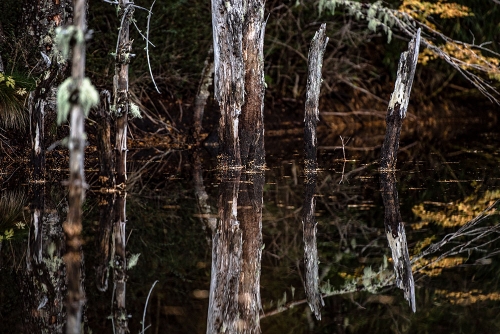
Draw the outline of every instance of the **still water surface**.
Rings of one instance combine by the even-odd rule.
[[[492,124],[469,125],[449,123],[439,128],[404,128],[395,178],[401,217],[404,223],[415,285],[416,314],[412,311],[401,290],[395,287],[392,256],[384,226],[384,204],[382,200],[378,162],[384,129],[347,132],[341,138],[326,127],[319,130],[319,168],[315,190],[319,286],[325,303],[318,321],[306,302],[302,212],[304,201],[303,147],[300,126],[284,131],[268,131],[266,139],[267,167],[263,189],[262,230],[263,243],[260,284],[261,303],[260,324],[263,333],[445,333],[500,332],[498,310],[500,305],[498,256],[500,180],[500,134]],[[152,160],[142,158],[130,163],[130,185],[126,199],[127,221],[125,228],[127,263],[138,262],[126,270],[126,319],[118,319],[113,301],[114,271],[110,267],[107,290],[98,269],[108,262],[100,245],[105,228],[100,227],[100,214],[105,196],[100,195],[95,167],[87,169],[87,180],[90,186],[84,207],[84,283],[87,299],[85,310],[85,332],[108,333],[126,331],[125,324],[132,333],[140,332],[146,300],[153,284],[158,280],[150,295],[145,315],[146,333],[206,333],[209,303],[212,253],[210,225],[217,216],[221,174],[215,167],[215,158],[203,152],[174,152]],[[48,331],[59,332],[65,313],[49,313],[60,308],[65,288],[60,246],[64,245],[59,224],[64,218],[67,204],[61,182],[49,182],[43,186],[30,184],[21,174],[3,174],[1,235],[0,332],[7,333]],[[43,222],[36,226],[44,232],[42,239],[36,239],[34,225],[39,207],[43,207]],[[196,192],[204,189],[208,197],[202,204]],[[64,171],[52,170],[56,178],[63,179]],[[112,238],[106,243],[112,248],[117,242]]]

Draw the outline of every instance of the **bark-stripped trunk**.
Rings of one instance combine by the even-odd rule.
[[[392,254],[397,286],[404,291],[405,298],[414,312],[416,311],[414,284],[406,239],[405,231],[399,209],[399,204],[395,174],[398,148],[402,123],[406,115],[412,85],[418,58],[420,39],[420,28],[415,37],[409,42],[408,50],[401,54],[394,91],[390,99],[386,119],[387,126],[385,139],[382,148],[380,166],[381,174],[380,178],[381,186],[381,192],[385,208],[385,216],[384,220],[387,238]]]
[[[413,312],[416,312],[415,293],[414,283],[405,232],[404,224],[402,220],[399,208],[399,204],[396,179],[394,173],[390,172],[382,172],[380,176],[381,188],[381,192],[385,209],[385,216],[384,221],[387,239],[391,249],[397,287],[403,290],[405,299],[408,300],[410,306]]]
[[[72,9],[73,5],[71,0],[52,0],[48,1],[30,1],[25,5],[24,14],[24,20],[27,27],[27,33],[37,39],[31,41],[37,51],[33,56],[39,60],[44,73],[40,75],[41,79],[35,90],[30,93],[28,103],[30,118],[30,131],[34,180],[40,180],[44,178],[45,170],[45,152],[47,144],[45,140],[46,129],[55,121],[57,109],[55,96],[57,87],[64,78],[67,67],[67,62],[61,62],[60,52],[54,47],[55,31],[56,27],[65,25],[72,22]],[[53,137],[48,140],[53,142]]]
[[[240,147],[238,134],[239,124],[239,119],[244,101],[244,85],[245,71],[243,55],[243,44],[244,4],[243,0],[224,1],[220,0],[212,0],[212,16],[214,47],[214,79],[215,97],[219,104],[221,114],[219,126],[219,162],[221,169],[241,165]]]
[[[242,249],[242,263],[238,303],[239,309],[239,320],[238,333],[260,333],[260,313],[262,309],[260,294],[261,257],[262,253],[262,218],[264,175],[263,171],[253,173],[244,173],[242,176],[238,201],[240,224],[243,242]],[[265,161],[262,157],[261,161]]]
[[[319,288],[318,263],[318,257],[316,239],[316,235],[315,206],[316,202],[314,196],[316,189],[317,167],[317,141],[316,128],[319,117],[319,99],[321,83],[321,73],[324,53],[328,42],[328,38],[325,33],[326,25],[322,24],[320,28],[312,40],[308,58],[308,71],[307,92],[305,108],[304,128],[305,154],[304,162],[305,166],[305,193],[303,209],[303,226],[305,273],[306,273],[305,287],[308,304],[318,320],[321,320],[321,308],[324,304]]]
[[[129,104],[129,95],[128,88],[129,80],[128,76],[129,66],[131,56],[132,42],[129,38],[129,26],[133,16],[134,8],[129,0],[120,0],[119,2],[121,27],[120,27],[118,39],[118,48],[116,56],[116,60],[114,82],[114,109],[117,116],[116,127],[116,141],[115,145],[116,153],[116,182],[118,186],[125,187],[125,183],[127,179],[127,170],[126,166],[127,160],[127,139]]]
[[[53,202],[46,198],[45,183],[34,183],[31,187],[31,222],[29,232],[25,271],[23,275],[23,296],[25,308],[25,328],[27,333],[63,333],[65,318],[63,310],[63,303],[65,287],[65,270],[62,258],[65,248],[60,216]]]
[[[263,109],[263,103],[265,90],[264,71],[264,62],[263,49],[265,29],[264,12],[265,0],[252,0],[248,1],[244,1],[244,16],[242,48],[243,48],[244,71],[244,83],[245,101],[242,107],[242,113],[239,125],[241,160],[243,167],[250,168],[264,168],[265,163],[264,136]]]
[[[399,63],[394,91],[391,96],[386,117],[387,128],[381,154],[380,169],[387,171],[393,171],[396,169],[397,155],[399,144],[400,134],[403,120],[406,116],[413,80],[418,59],[420,40],[420,28],[415,37],[409,42],[408,51],[402,52]]]
[[[241,270],[242,268],[242,233],[238,219],[238,213],[237,208],[239,187],[241,175],[241,170],[230,170],[228,171],[222,171],[218,204],[219,210],[219,220],[212,236],[212,259],[211,278],[207,327],[207,333],[211,334],[222,333],[224,328],[227,333],[238,333],[238,302]]]
[[[128,332],[128,324],[126,308],[126,274],[127,270],[126,251],[126,192],[127,170],[127,146],[128,114],[130,109],[129,94],[129,79],[128,75],[130,59],[131,59],[132,42],[129,37],[129,26],[133,18],[134,9],[133,2],[126,0],[119,0],[120,20],[120,28],[118,38],[118,47],[116,57],[114,83],[114,110],[117,117],[116,124],[116,140],[115,144],[116,154],[116,183],[119,190],[115,203],[115,220],[113,230],[113,278],[115,289],[115,296],[113,313],[115,330],[119,333],[124,333]]]
[[[85,74],[85,40],[79,40],[76,36],[72,52],[72,69],[73,91],[71,95],[74,100],[70,100],[71,106],[69,148],[70,152],[69,181],[69,207],[67,221],[63,224],[66,240],[67,253],[64,257],[67,273],[68,292],[66,305],[67,315],[66,333],[80,333],[82,321],[82,310],[85,300],[85,296],[83,288],[83,262],[82,241],[82,205],[85,196],[84,159],[85,136],[84,125],[84,111],[79,96]],[[86,0],[75,0],[74,6],[74,26],[85,35],[86,29]]]

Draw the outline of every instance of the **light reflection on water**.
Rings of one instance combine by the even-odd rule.
[[[476,225],[483,230],[472,230],[453,240],[441,250],[413,263],[416,292],[417,313],[413,315],[400,290],[386,284],[392,274],[391,254],[384,231],[384,214],[377,167],[378,150],[347,150],[345,161],[341,149],[319,151],[319,167],[316,190],[317,245],[319,257],[319,279],[325,295],[321,321],[315,321],[305,300],[302,227],[302,208],[304,197],[304,181],[300,150],[287,150],[295,145],[293,139],[279,153],[279,137],[267,139],[268,163],[263,190],[262,228],[263,242],[260,289],[262,302],[261,325],[263,333],[312,332],[416,332],[439,326],[441,332],[487,331],[497,325],[491,306],[498,301],[498,267],[495,255],[498,250],[497,231],[491,227],[499,222],[498,214],[487,216]],[[148,332],[202,333],[206,330],[211,261],[210,229],[200,218],[211,217],[207,210],[200,213],[194,191],[192,169],[185,167],[180,171],[169,172],[169,182],[157,181],[147,172],[127,196],[127,251],[129,255],[141,253],[138,264],[127,272],[127,308],[130,332],[138,332],[147,295],[154,280],[160,280],[148,303],[146,323],[152,325]],[[499,150],[497,133],[478,134],[475,130],[472,136],[458,136],[426,142],[410,140],[405,144],[418,142],[399,154],[400,169],[396,174],[402,220],[405,224],[410,258],[462,227],[500,198]],[[18,227],[15,223],[29,224],[30,211],[27,203],[14,220],[1,220],[2,254],[1,313],[5,321],[0,327],[1,333],[22,332],[26,297],[23,284],[28,229]],[[88,326],[96,333],[111,332],[111,289],[100,293],[95,285],[99,254],[95,252],[99,225],[96,194],[91,187],[85,207],[85,259]],[[214,216],[217,212],[218,170],[202,171],[208,209]],[[438,259],[440,255],[467,241],[469,250]],[[22,181],[3,186],[2,200],[15,188],[27,192],[26,185],[19,187]],[[64,200],[58,195],[48,201],[64,214]],[[11,230],[15,233],[11,240],[6,240]],[[211,159],[204,155],[203,167]],[[498,205],[485,214],[496,212]],[[452,316],[458,313],[462,315],[459,320]],[[297,138],[295,148],[302,146]],[[170,162],[177,168],[179,161]]]

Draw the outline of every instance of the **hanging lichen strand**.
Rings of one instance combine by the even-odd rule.
[[[72,63],[71,76],[63,83],[58,91],[58,114],[59,124],[66,119],[68,111],[70,115],[70,135],[68,143],[70,153],[69,180],[69,207],[67,220],[62,224],[66,238],[66,253],[64,257],[67,274],[67,297],[66,302],[67,318],[66,333],[80,333],[82,309],[85,299],[82,279],[83,261],[81,232],[82,228],[82,204],[85,196],[84,191],[85,184],[84,171],[84,149],[85,143],[84,118],[90,109],[98,103],[99,97],[97,92],[88,79],[84,78],[85,66],[86,0],[75,0],[74,5],[74,25],[66,29],[58,29],[58,47],[63,50],[72,45]]]

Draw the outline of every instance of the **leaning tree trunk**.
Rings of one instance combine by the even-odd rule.
[[[60,51],[54,45],[56,27],[62,26],[71,22],[73,13],[73,0],[54,0],[50,1],[30,1],[25,4],[23,19],[27,29],[25,34],[29,35],[27,49],[31,50],[31,45],[36,52],[31,56],[39,61],[40,67],[34,67],[43,69],[42,73],[36,73],[41,79],[34,91],[30,92],[28,106],[30,117],[30,131],[34,180],[40,180],[44,178],[45,170],[45,152],[47,144],[45,140],[45,130],[50,124],[55,122],[57,110],[55,95],[56,97],[57,86],[63,81],[67,67],[67,61],[60,61],[61,57]]]
[[[318,257],[316,241],[316,233],[315,208],[316,202],[314,196],[316,190],[317,168],[317,141],[316,128],[319,117],[319,99],[321,83],[321,73],[323,61],[323,56],[328,42],[328,38],[325,33],[326,24],[322,24],[320,28],[312,40],[308,58],[308,70],[309,74],[307,84],[307,97],[305,107],[305,125],[304,130],[305,150],[304,148],[305,156],[304,160],[305,168],[305,193],[303,209],[303,221],[304,255],[306,277],[305,282],[305,287],[308,304],[318,320],[321,320],[321,308],[324,304],[319,288],[318,263]]]

